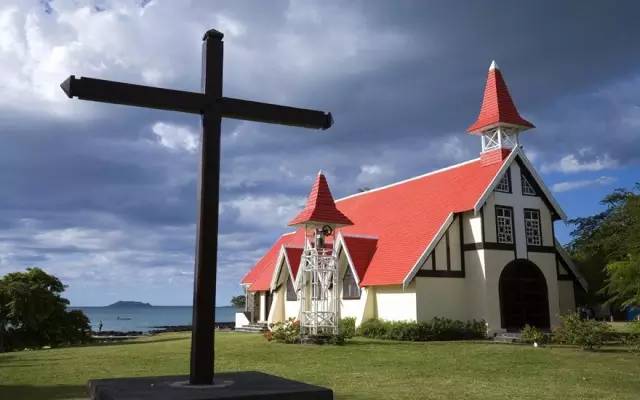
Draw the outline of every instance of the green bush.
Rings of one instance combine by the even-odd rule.
[[[636,353],[640,352],[640,321],[635,321],[631,323],[629,334],[625,336],[623,343],[628,346],[630,351]]]
[[[534,344],[532,343],[544,344],[547,338],[545,334],[539,329],[530,325],[526,324],[521,332],[521,336],[520,340],[525,343]]]
[[[339,329],[340,335],[345,339],[349,339],[355,336],[356,330],[355,325],[357,320],[353,317],[346,317],[340,320]]]
[[[421,322],[399,321],[387,321],[376,319],[371,319],[362,323],[357,332],[361,336],[372,338],[393,340],[410,341],[433,341],[456,340],[483,339],[486,335],[486,326],[484,321],[466,321],[466,322],[435,317],[430,321]]]
[[[553,336],[555,341],[560,343],[580,346],[583,350],[592,350],[601,347],[607,339],[611,332],[610,326],[604,322],[593,320],[581,319],[578,313],[572,313],[560,317],[561,321],[561,325],[555,330]]]
[[[300,342],[300,323],[294,318],[289,318],[287,320],[271,324],[271,330],[270,334],[265,334],[266,339],[270,341],[271,340],[282,343],[296,343]]]

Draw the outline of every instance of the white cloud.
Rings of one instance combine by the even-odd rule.
[[[394,176],[394,172],[393,168],[376,164],[365,164],[360,167],[360,172],[356,179],[358,184],[363,185],[370,186],[375,185],[379,185],[383,184],[386,180]]]
[[[222,203],[222,212],[225,213],[225,208],[230,207],[238,211],[237,222],[247,226],[254,226],[262,228],[281,228],[286,227],[287,222],[294,217],[297,212],[301,211],[307,198],[303,197],[280,195],[273,196],[247,196]]]
[[[553,184],[551,189],[555,192],[564,192],[578,189],[591,186],[605,186],[610,184],[616,181],[615,177],[606,176],[602,176],[596,179],[586,180],[566,181]]]
[[[193,153],[199,148],[199,137],[190,127],[171,123],[161,122],[157,122],[151,127],[152,131],[157,137],[160,144],[172,150],[181,150]]]
[[[587,161],[580,160],[575,154],[569,154],[561,158],[558,162],[543,164],[541,170],[546,173],[555,171],[565,173],[573,173],[589,171],[591,172],[614,168],[618,166],[618,161],[612,158],[606,153],[600,157],[596,157],[591,160]],[[581,158],[592,153],[591,149],[585,148],[578,150],[578,156]]]

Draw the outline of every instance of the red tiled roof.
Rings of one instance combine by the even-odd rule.
[[[303,247],[289,247],[285,246],[285,250],[291,271],[292,275],[292,279],[295,280],[297,276],[301,258],[303,251]]]
[[[272,246],[268,251],[254,266],[244,277],[241,282],[243,284],[249,284],[249,291],[259,291],[268,290],[270,287],[272,276],[275,269],[277,260],[282,246],[293,243],[303,244],[304,234],[301,230],[297,232],[293,232],[282,235]]]
[[[484,166],[479,158],[471,161],[374,190],[353,195],[336,201],[337,209],[352,221],[353,225],[339,229],[347,241],[347,248],[358,261],[353,260],[357,268],[361,286],[389,285],[402,284],[428,245],[442,226],[450,214],[472,210],[503,164],[507,160]],[[262,278],[259,273],[246,277],[243,282],[255,281],[249,290],[268,290],[279,250],[282,245],[299,246],[303,245],[304,235],[302,229],[298,229],[295,235],[285,236],[286,242],[278,241],[256,265],[253,270],[259,269],[269,277]],[[359,241],[346,238],[363,234],[378,237],[373,254],[365,252],[366,246],[357,243],[352,251],[351,244]],[[269,259],[272,265],[266,268]],[[367,264],[366,258],[370,255],[370,259]]]
[[[482,105],[477,119],[467,130],[469,133],[476,134],[480,132],[485,128],[498,125],[500,123],[510,124],[526,128],[534,128],[533,124],[521,117],[511,97],[501,72],[494,62],[491,66],[488,73]]]
[[[294,219],[289,222],[289,226],[301,225],[310,222],[322,223],[340,225],[351,225],[352,221],[348,218],[336,208],[335,203],[324,174],[319,172],[310,193],[305,207]]]
[[[376,249],[378,239],[374,237],[360,236],[345,234],[343,236],[344,242],[356,273],[359,281],[362,281]]]

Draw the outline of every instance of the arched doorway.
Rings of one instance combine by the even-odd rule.
[[[538,267],[528,260],[519,259],[511,262],[502,271],[499,282],[499,291],[501,311],[502,327],[510,331],[519,330],[526,324],[547,330],[550,326],[549,313],[548,292],[545,277]]]

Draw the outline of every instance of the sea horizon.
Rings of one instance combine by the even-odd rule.
[[[92,331],[117,331],[121,332],[134,331],[146,332],[168,326],[186,326],[192,324],[192,306],[172,306],[154,305],[148,306],[141,305],[113,306],[68,306],[69,309],[83,311],[90,321]],[[222,323],[235,322],[235,306],[228,305],[216,307],[215,312],[215,322]]]

